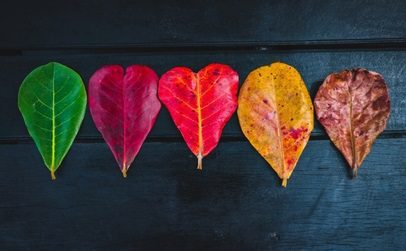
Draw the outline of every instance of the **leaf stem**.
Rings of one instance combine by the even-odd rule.
[[[353,177],[351,178],[356,178],[358,173],[358,167],[355,165],[352,169],[352,173]]]
[[[124,178],[127,178],[127,169],[125,164],[124,164],[122,169],[122,173]]]
[[[56,180],[55,172],[54,169],[51,169],[51,178],[52,180]]]
[[[203,157],[200,151],[198,155],[197,154],[198,163],[197,168],[198,170],[202,170],[202,161]]]
[[[287,178],[283,178],[282,183],[282,187],[286,188],[287,184]]]

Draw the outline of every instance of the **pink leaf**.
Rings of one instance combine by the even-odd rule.
[[[129,66],[125,71],[120,65],[109,65],[97,70],[90,79],[89,88],[89,105],[91,114],[96,126],[109,146],[122,172],[124,177],[126,177],[126,173],[142,145],[155,122],[160,109],[161,105],[157,97],[157,87],[158,77],[154,71],[147,66],[135,65]]]

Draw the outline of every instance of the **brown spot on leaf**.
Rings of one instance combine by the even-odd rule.
[[[378,110],[385,106],[387,106],[387,98],[384,96],[382,96],[380,97],[373,102],[372,107],[374,110]]]

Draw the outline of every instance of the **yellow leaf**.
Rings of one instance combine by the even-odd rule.
[[[299,158],[309,139],[311,131],[313,130],[313,106],[307,89],[298,71],[293,67],[280,62],[258,68],[250,73],[244,83],[240,91],[238,102],[238,116],[241,127],[244,134],[257,151],[262,155],[275,171],[282,180],[282,186],[286,187],[287,181],[290,177],[296,165]]]

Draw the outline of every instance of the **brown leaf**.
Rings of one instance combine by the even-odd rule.
[[[342,153],[349,164],[353,172],[353,176],[357,176],[357,171],[363,161],[370,151],[373,143],[379,134],[385,129],[390,111],[390,104],[387,87],[383,78],[380,74],[364,69],[353,69],[331,74],[327,77],[319,89],[314,101],[317,118],[324,127],[331,140]]]

